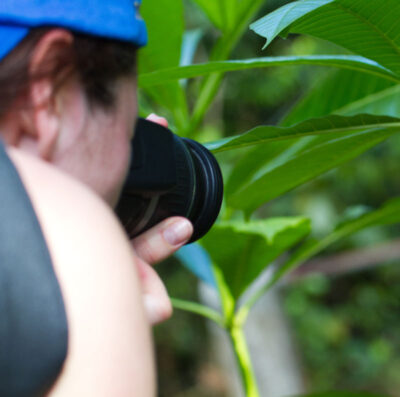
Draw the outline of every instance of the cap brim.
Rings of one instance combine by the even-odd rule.
[[[0,25],[0,38],[1,36],[0,45],[0,60],[6,56],[17,46],[20,41],[24,39],[29,32],[28,28],[24,27],[9,25]]]

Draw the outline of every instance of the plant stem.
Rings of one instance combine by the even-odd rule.
[[[195,302],[186,301],[174,298],[171,298],[171,300],[173,307],[182,310],[197,314],[209,319],[213,321],[225,329],[224,320],[220,314],[216,311],[203,305],[199,304]]]
[[[249,6],[242,10],[241,15],[237,15],[237,19],[235,27],[232,31],[226,32],[224,34],[216,44],[212,51],[210,58],[210,61],[214,61],[225,60],[229,58],[231,52],[240,39],[250,20],[263,4],[263,0],[256,0],[249,2]],[[190,121],[185,132],[185,136],[193,136],[196,130],[202,122],[208,109],[216,96],[223,80],[224,73],[215,73],[205,77],[204,82],[202,86]]]
[[[253,370],[249,353],[244,333],[242,326],[233,324],[231,328],[229,329],[229,333],[239,368],[239,370],[245,392],[246,397],[260,397],[255,377]]]

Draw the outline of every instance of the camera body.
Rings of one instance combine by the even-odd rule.
[[[130,168],[116,212],[127,232],[130,238],[137,236],[168,217],[175,216],[182,216],[188,218],[193,224],[194,232],[189,243],[194,242],[206,234],[216,220],[220,211],[223,197],[223,182],[221,170],[214,156],[203,146],[197,142],[186,138],[181,138],[174,134],[167,128],[147,120],[139,118],[137,123],[134,138],[132,142],[132,156]]]

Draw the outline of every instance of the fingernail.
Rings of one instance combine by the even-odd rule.
[[[190,222],[186,220],[179,220],[181,221],[176,221],[170,225],[164,230],[163,234],[165,239],[169,244],[173,246],[177,246],[182,244],[189,240],[193,232],[193,228]]]

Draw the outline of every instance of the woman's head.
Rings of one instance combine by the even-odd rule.
[[[87,184],[108,201],[113,206],[116,202],[128,167],[130,155],[130,142],[136,117],[135,57],[136,49],[132,44],[87,36],[77,35],[63,29],[39,29],[31,32],[0,64],[0,131],[6,143],[20,148],[42,158]]]
[[[136,47],[130,43],[71,33],[67,30],[43,28],[33,30],[7,57],[0,62],[0,126],[3,139],[9,144],[30,152],[60,168],[94,189],[111,204],[115,204],[125,175],[130,155],[130,141],[136,117],[136,92],[135,81]]]
[[[130,157],[130,144],[137,112],[136,105],[135,64],[137,47],[144,45],[147,39],[145,25],[138,13],[138,3],[130,0],[106,0],[90,2],[86,0],[73,0],[66,2],[59,0],[34,1],[30,0],[2,0],[0,4],[0,135],[7,144],[13,145],[38,156],[70,174],[94,189],[111,204],[115,204],[126,173]]]
[[[47,33],[55,28],[33,28],[28,35],[0,62],[0,121],[15,103],[18,98],[21,106],[21,99],[26,99],[29,87],[32,82],[45,78],[51,78],[54,82],[54,93],[63,82],[73,75],[80,79],[89,101],[94,106],[100,106],[106,110],[112,108],[115,103],[115,97],[113,91],[113,85],[119,79],[125,77],[134,77],[136,70],[136,46],[132,43],[96,37],[75,33],[69,33],[73,38],[68,44],[60,42],[53,45],[52,52],[48,54],[44,63],[32,71],[31,62],[36,46]]]

